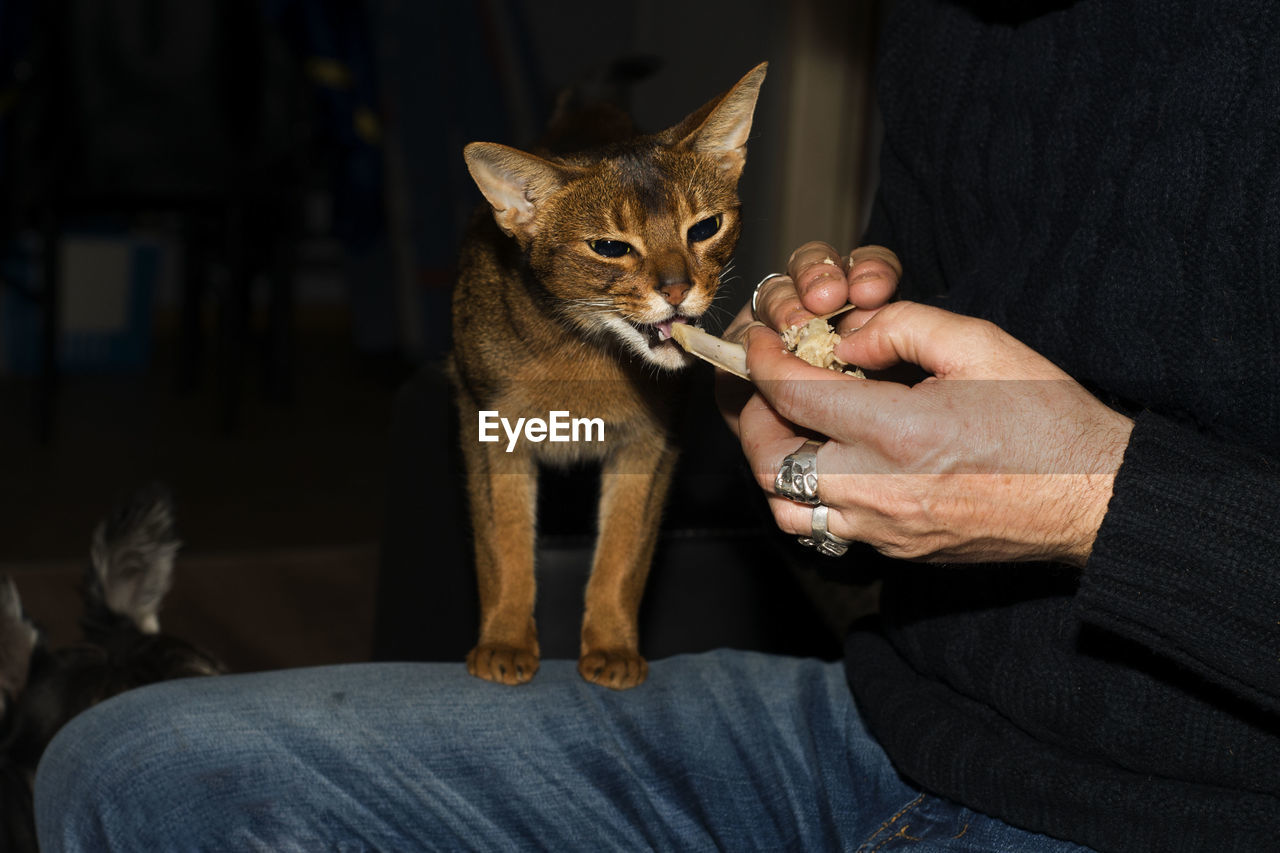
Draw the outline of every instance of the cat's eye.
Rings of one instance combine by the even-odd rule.
[[[621,257],[629,253],[633,248],[627,243],[622,241],[605,239],[588,240],[588,246],[597,254],[609,258],[616,258]]]
[[[722,222],[722,214],[717,215],[701,220],[690,227],[687,233],[688,239],[690,243],[701,242],[713,236],[720,230]]]

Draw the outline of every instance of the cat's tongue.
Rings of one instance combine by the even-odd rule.
[[[687,317],[678,315],[668,320],[655,324],[658,334],[658,338],[659,342],[663,342],[672,338],[672,326],[677,323],[686,324],[690,324],[694,321]]]

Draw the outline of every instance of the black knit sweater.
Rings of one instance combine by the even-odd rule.
[[[901,772],[920,786],[1017,825],[1109,851],[1280,851],[1280,5],[1270,0],[1088,0],[1014,22],[983,3],[900,0],[882,41],[879,93],[886,131],[880,190],[868,240],[895,248],[905,264],[904,294],[992,320],[1060,366],[1136,423],[1091,560],[1081,572],[1050,565],[889,567],[880,623],[854,632],[847,643],[849,681],[866,720]]]

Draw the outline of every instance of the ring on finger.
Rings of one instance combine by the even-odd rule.
[[[776,273],[772,273],[765,276],[755,287],[752,292],[751,305],[753,315],[757,315],[758,303],[759,296],[762,288],[766,283],[775,278],[784,278],[789,277],[784,274]]]
[[[803,546],[816,548],[822,555],[835,557],[844,556],[852,542],[830,532],[828,525],[829,517],[829,508],[825,505],[819,504],[813,508],[811,524],[811,535],[798,537],[798,542]]]
[[[799,449],[784,458],[774,483],[775,493],[794,501],[811,505],[819,505],[818,488],[817,451],[823,446],[823,442],[810,439],[804,442]]]

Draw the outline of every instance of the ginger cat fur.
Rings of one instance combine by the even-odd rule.
[[[478,582],[481,620],[478,643],[466,658],[470,674],[507,685],[530,681],[539,667],[539,647],[534,619],[537,466],[597,460],[601,465],[597,542],[585,598],[578,671],[587,681],[622,690],[643,682],[648,666],[639,651],[637,615],[677,454],[668,429],[672,377],[692,360],[670,337],[672,323],[696,323],[710,305],[740,233],[737,183],[745,163],[745,147],[766,65],[759,65],[721,96],[662,133],[623,139],[582,153],[534,155],[494,143],[473,142],[464,149],[467,167],[493,211],[477,219],[462,248],[453,304],[452,376],[459,404]],[[507,440],[481,443],[478,412],[495,411],[504,419],[545,418],[554,410],[604,420],[604,441],[565,443],[519,441],[509,453]]]

